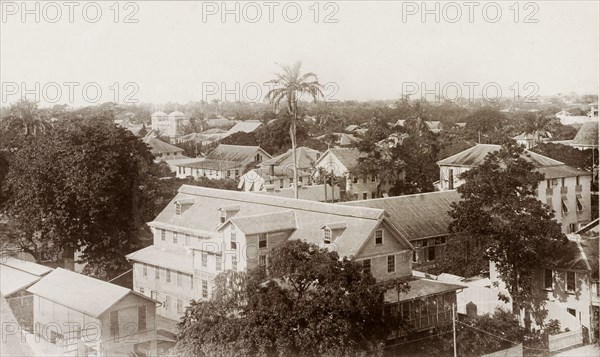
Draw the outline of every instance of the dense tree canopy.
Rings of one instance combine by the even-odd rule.
[[[554,219],[554,213],[551,208],[537,199],[536,190],[543,175],[535,171],[534,165],[522,157],[526,154],[522,147],[513,144],[504,146],[498,152],[490,153],[483,164],[462,174],[465,183],[457,189],[463,199],[454,205],[450,214],[453,219],[449,231],[462,235],[461,243],[475,247],[483,245],[485,253],[481,258],[494,262],[499,275],[505,283],[513,299],[513,304],[517,311],[521,308],[536,310],[541,307],[534,303],[532,295],[532,279],[535,270],[550,263],[566,242],[566,238],[561,232],[561,227]]]
[[[268,266],[268,275],[262,267],[245,273],[228,271],[218,276],[211,300],[203,302],[193,302],[187,309],[180,326],[180,339],[175,350],[183,355],[311,355],[347,355],[381,346],[388,332],[382,311],[383,285],[378,285],[370,274],[363,273],[361,264],[344,259],[339,259],[338,254],[298,240],[291,240],[273,251]]]

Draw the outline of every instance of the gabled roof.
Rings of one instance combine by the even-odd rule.
[[[270,158],[272,157],[258,146],[253,146],[231,145],[221,144],[206,156],[206,159],[213,160],[225,161],[240,162],[253,161],[253,156],[259,151],[264,154],[265,154]]]
[[[440,236],[448,234],[448,226],[452,220],[448,213],[451,209],[451,203],[460,201],[460,195],[456,190],[444,191],[366,200],[339,203],[339,205],[356,206],[383,209],[387,213],[388,218],[405,239],[410,241],[430,237]]]
[[[28,273],[24,271],[5,265],[0,265],[0,294],[4,296],[8,296],[14,293],[24,289],[30,286],[42,278],[40,276]]]
[[[129,294],[134,292],[129,289],[84,275],[60,268],[57,268],[26,290],[31,293],[52,301],[59,304],[94,317],[99,317],[106,311]],[[151,299],[143,297],[151,301]]]
[[[142,139],[143,142],[147,144],[150,148],[150,152],[153,154],[174,153],[182,153],[184,150],[180,148],[164,142],[160,140],[153,137],[147,136]]]
[[[358,129],[360,129],[360,126],[358,125],[351,125],[347,126],[344,130],[346,132],[352,132]]]
[[[167,115],[167,114],[161,111],[156,111],[158,112],[154,112],[151,116],[153,117],[157,116],[158,117],[166,117]]]
[[[360,248],[384,218],[384,211],[380,209],[336,205],[299,199],[292,199],[270,195],[205,188],[196,186],[182,185],[173,201],[185,198],[195,198],[197,202],[186,211],[186,215],[176,216],[174,205],[170,204],[148,225],[158,227],[178,227],[199,232],[206,232],[206,236],[216,232],[219,226],[220,215],[219,208],[229,205],[239,205],[240,209],[235,218],[265,214],[272,214],[293,210],[296,217],[296,230],[291,234],[291,239],[299,239],[320,245],[322,244],[322,236],[321,225],[332,222],[345,221],[349,226],[341,236],[336,239],[336,248],[340,256],[351,256],[356,254]],[[258,220],[252,218],[251,223],[259,224]]]
[[[171,112],[168,116],[172,118],[181,117],[187,117],[187,115],[179,111],[175,111]]]
[[[252,235],[261,233],[285,231],[296,230],[296,218],[293,210],[284,211],[275,213],[261,214],[238,217],[236,216],[229,219],[223,226],[229,222],[234,224],[241,231],[246,235]]]
[[[368,154],[360,152],[357,148],[331,148],[316,161],[315,166],[329,153],[334,156],[344,165],[346,169],[351,170],[357,166],[359,158],[368,156],[366,155]]]
[[[312,185],[300,186],[298,190],[298,195],[299,199],[311,201],[325,202],[325,194],[323,184],[319,185]],[[294,187],[287,187],[289,188],[277,189],[277,188],[272,191],[267,191],[253,192],[255,193],[264,194],[288,198],[294,198]],[[335,199],[340,200],[340,187],[336,185],[333,194]],[[332,193],[331,186],[327,184],[327,200],[332,200]]]
[[[388,304],[391,303],[395,303],[399,301],[407,301],[424,298],[428,296],[441,294],[449,292],[453,292],[468,287],[465,285],[448,283],[424,278],[415,278],[407,282],[410,287],[409,291],[400,294],[399,298],[398,300],[398,295],[395,289],[388,290],[384,295],[384,303]]]
[[[554,262],[551,266],[556,268],[579,271],[589,271],[592,275],[593,280],[598,281],[599,265],[600,258],[599,253],[599,235],[598,218],[577,232],[566,235],[569,239],[568,246],[560,256],[558,260]]]
[[[320,156],[320,152],[306,147],[296,147],[297,166],[299,169],[303,169],[312,168],[315,162]],[[275,166],[293,165],[293,153],[290,148],[287,152],[279,155],[263,162],[261,166],[277,165]]]
[[[15,258],[10,256],[2,256],[0,259],[0,264],[8,266],[40,277],[52,271],[53,269],[49,267],[35,263],[20,259]]]
[[[270,167],[262,167],[250,170],[244,174],[244,177],[248,183],[258,181],[260,177],[265,180],[273,180],[283,178],[293,178],[293,169],[288,166],[275,166],[272,173]],[[300,169],[298,169],[298,177],[304,177],[311,176],[310,173]]]
[[[171,247],[168,248],[152,245],[127,255],[127,259],[138,262],[155,265],[159,262],[161,267],[166,268],[185,273],[192,274],[194,273],[193,264],[193,257],[191,253],[185,250],[185,248],[179,249],[181,247]]]
[[[262,124],[263,123],[257,120],[249,120],[247,121],[241,121],[235,124],[232,128],[227,131],[227,136],[231,135],[238,132],[242,132],[249,133],[254,131],[259,128]]]

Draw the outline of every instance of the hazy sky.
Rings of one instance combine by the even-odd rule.
[[[318,15],[313,1],[272,3],[264,2],[228,2],[226,6],[233,11],[222,20],[222,2],[156,1],[120,2],[118,13],[112,2],[76,2],[70,23],[68,7],[57,1],[58,7],[38,3],[39,13],[35,11],[36,2],[26,3],[31,13],[22,18],[21,2],[2,1],[0,64],[2,88],[2,105],[15,101],[28,89],[40,95],[42,101],[81,105],[94,100],[96,88],[102,89],[101,101],[111,101],[118,90],[111,84],[119,82],[118,101],[123,103],[127,94],[142,102],[182,102],[219,97],[229,100],[255,100],[269,88],[261,84],[272,78],[278,63],[303,62],[303,70],[317,73],[321,83],[329,83],[325,93],[332,99],[392,99],[411,89],[410,82],[419,83],[417,91],[424,89],[421,83],[430,91],[453,96],[459,88],[466,98],[470,87],[477,98],[485,84],[496,83],[504,96],[513,96],[517,82],[522,96],[537,90],[542,95],[571,92],[597,94],[599,82],[599,1],[542,1],[518,4],[518,11],[513,2],[472,2],[473,7],[464,3],[428,2],[427,7],[433,12],[422,19],[421,2],[381,1],[320,2]],[[125,17],[132,14],[137,23],[125,23]],[[439,22],[435,17],[436,3],[439,8]],[[81,93],[87,83],[87,94]],[[273,23],[268,17],[271,8]],[[69,87],[74,91],[69,99]],[[103,14],[96,16],[98,7]]]

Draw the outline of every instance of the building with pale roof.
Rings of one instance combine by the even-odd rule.
[[[407,298],[403,295],[388,303],[398,306],[406,302],[408,309],[417,309],[417,299],[448,299],[448,309],[456,298],[454,292],[462,287],[458,285],[449,289],[444,283],[428,282],[424,284],[412,276],[412,245],[391,221],[383,209],[324,203],[278,196],[267,193],[258,194],[183,185],[176,196],[150,224],[154,235],[154,245],[128,255],[133,264],[134,290],[150,290],[161,301],[178,301],[158,310],[159,315],[176,320],[184,313],[184,307],[191,300],[209,300],[216,275],[226,270],[243,271],[262,266],[268,267],[271,255],[276,253],[276,248],[285,241],[295,239],[306,241],[321,247],[337,251],[340,257],[347,257],[358,262],[377,279],[382,281],[395,278],[406,278],[420,292]],[[416,326],[417,330],[436,327],[438,323],[436,319],[431,319],[427,326]],[[431,314],[445,314],[449,311],[439,309]]]
[[[143,291],[135,292],[126,288],[64,269],[57,268],[42,278],[26,290],[33,295],[34,333],[53,343],[60,344],[65,351],[78,354],[84,350],[101,355],[130,355],[139,344],[156,342],[155,317],[155,306],[157,301],[150,297],[150,292]]]
[[[579,150],[594,149],[598,147],[598,121],[584,123],[578,131],[574,139],[570,140],[553,141],[553,143],[567,145],[579,149]]]
[[[146,136],[141,140],[148,145],[151,153],[157,160],[166,160],[186,158],[183,154],[184,150],[180,148],[162,141],[158,139],[151,136]]]
[[[151,127],[153,131],[156,131],[171,138],[176,138],[182,135],[184,129],[186,125],[189,125],[190,116],[179,111],[174,111],[167,115],[167,114],[161,111],[157,111],[151,115]]]
[[[537,198],[555,210],[557,222],[561,224],[564,233],[574,232],[591,221],[591,185],[592,173],[569,166],[564,163],[526,149],[522,157],[534,165],[536,171],[544,175],[544,180],[539,182]],[[478,144],[473,147],[437,162],[440,169],[440,179],[438,189],[443,190],[452,190],[458,188],[464,183],[461,174],[482,164],[485,160],[488,154],[499,151],[502,146],[487,144]]]

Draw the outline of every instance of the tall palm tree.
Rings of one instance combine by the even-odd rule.
[[[301,97],[306,94],[313,98],[314,101],[323,96],[322,90],[323,86],[318,81],[317,75],[311,72],[303,74],[300,73],[301,62],[297,62],[292,66],[278,64],[282,71],[275,74],[276,78],[265,83],[275,87],[266,94],[265,99],[274,105],[277,112],[282,101],[287,102],[287,112],[291,119],[290,128],[290,135],[292,144],[293,162],[293,171],[294,193],[296,200],[298,197],[298,181],[297,164],[296,141],[296,128],[298,116],[298,102]]]
[[[32,135],[36,135],[38,131],[45,132],[49,125],[50,124],[43,119],[40,111],[36,102],[30,101],[26,99],[22,99],[22,100],[10,106],[9,111],[9,115],[3,118],[5,130],[16,127],[23,130],[26,136]]]

